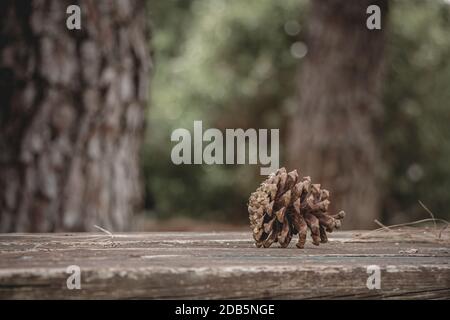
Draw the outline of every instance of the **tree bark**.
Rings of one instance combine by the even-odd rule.
[[[99,1],[51,0],[2,0],[0,4],[0,187],[0,232],[91,231],[95,224],[116,231],[128,230],[131,222],[130,216],[140,201],[139,155],[144,126],[144,110],[147,102],[148,78],[150,63],[147,46],[148,36],[144,0],[103,0]],[[73,4],[81,7],[81,30],[70,30],[66,27],[67,7]]]
[[[377,122],[382,114],[382,107],[380,103],[380,89],[382,80],[384,39],[387,8],[387,0],[360,0],[356,1],[340,0],[311,1],[311,10],[306,38],[308,53],[302,66],[299,90],[299,108],[290,125],[288,161],[290,167],[300,168],[303,174],[308,175],[331,191],[332,210],[345,210],[347,215],[343,226],[347,228],[361,228],[374,226],[373,221],[380,213],[380,189],[378,184],[382,166],[378,144]],[[366,12],[367,7],[372,4],[378,5],[381,9],[382,30],[369,30],[366,26],[366,19],[370,16]]]

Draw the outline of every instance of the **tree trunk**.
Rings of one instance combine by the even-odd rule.
[[[146,105],[150,64],[147,47],[145,0],[100,1],[50,0],[1,0],[0,8],[0,232],[86,231],[92,229],[94,224],[116,231],[127,230],[130,225],[130,216],[140,199],[139,155],[144,126],[144,110]],[[81,30],[70,30],[66,27],[67,7],[73,4],[81,7]]]
[[[308,53],[302,66],[299,91],[300,101],[298,110],[291,124],[288,144],[289,148],[288,160],[289,166],[299,168],[302,173],[310,176],[331,191],[332,210],[342,209],[348,213],[343,225],[347,228],[361,228],[374,226],[373,221],[380,213],[380,189],[378,185],[381,163],[377,140],[380,133],[376,133],[376,124],[382,112],[380,101],[380,90],[382,78],[384,37],[387,8],[387,0],[360,0],[356,1],[340,0],[311,1],[311,11],[306,40],[308,48]],[[367,7],[372,4],[378,5],[381,9],[382,30],[369,30],[366,26],[366,19],[370,16],[366,12]]]

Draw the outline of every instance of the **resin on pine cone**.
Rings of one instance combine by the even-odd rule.
[[[296,245],[299,249],[304,247],[309,228],[314,245],[327,242],[327,232],[331,232],[341,226],[341,221],[346,214],[342,211],[334,215],[328,214],[328,208],[330,203],[328,190],[322,189],[320,184],[312,184],[310,176],[300,178],[296,170],[287,173],[284,167],[269,176],[249,198],[248,209],[250,222],[255,242],[257,247],[270,247],[274,242],[278,242],[281,247],[287,247],[294,235],[298,234],[298,241]]]

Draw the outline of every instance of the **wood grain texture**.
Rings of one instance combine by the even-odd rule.
[[[39,299],[118,298],[129,299],[164,298],[207,298],[244,299],[248,298],[331,299],[363,298],[410,299],[419,298],[450,299],[450,246],[447,232],[440,241],[415,240],[406,237],[402,241],[395,236],[395,232],[383,232],[384,236],[359,236],[360,231],[332,233],[328,244],[315,247],[308,241],[304,250],[298,250],[293,243],[286,249],[274,247],[269,249],[255,248],[250,233],[235,232],[207,233],[197,233],[182,232],[114,234],[113,238],[103,234],[83,233],[61,234],[0,234],[0,299],[30,298]],[[66,286],[66,268],[70,265],[78,265],[81,269],[81,290],[68,290]],[[369,290],[366,286],[368,265],[379,265],[381,269],[381,290]],[[407,253],[409,249],[417,249],[416,253]]]

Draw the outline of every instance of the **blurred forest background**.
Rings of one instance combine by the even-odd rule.
[[[289,146],[288,126],[298,107],[298,76],[308,52],[306,29],[310,15],[309,1],[297,0],[275,1],[218,1],[184,0],[151,2],[149,12],[153,27],[153,46],[155,62],[155,73],[153,77],[151,106],[148,110],[148,127],[143,159],[146,193],[146,206],[150,215],[162,218],[181,215],[210,220],[246,222],[245,204],[248,196],[263,179],[258,174],[258,166],[177,166],[170,164],[170,151],[173,145],[166,142],[172,130],[181,127],[191,130],[193,121],[199,119],[204,120],[204,127],[231,128],[280,128],[281,140],[281,165],[285,165]],[[389,224],[411,221],[429,216],[418,203],[419,199],[439,217],[449,217],[450,187],[450,7],[447,1],[393,0],[390,5],[386,30],[384,54],[385,69],[382,84],[381,100],[383,115],[378,124],[376,135],[383,161],[375,164],[381,172],[379,188],[380,200],[378,219]],[[371,220],[353,227],[377,227]],[[349,47],[354,40],[353,35],[351,31],[345,36]],[[319,179],[299,166],[300,173]],[[363,216],[364,212],[348,212]],[[330,59],[339,52],[331,52]]]
[[[202,225],[211,230],[246,227],[248,222],[247,199],[265,177],[259,175],[259,165],[174,165],[169,157],[175,143],[170,141],[171,132],[179,127],[193,131],[193,120],[203,120],[203,128],[280,128],[280,166],[298,170],[331,191],[333,210],[343,209],[348,213],[343,228],[375,228],[374,218],[390,225],[430,217],[417,201],[421,201],[439,218],[450,218],[450,2],[446,0],[325,0],[321,1],[303,0],[169,0],[101,1],[79,0],[5,0],[0,5],[0,231],[75,231],[92,230],[95,223],[112,231],[136,230],[195,229]],[[66,6],[77,3],[82,8],[82,29],[69,31],[65,28]],[[371,3],[382,7],[382,30],[366,30],[367,8]]]

